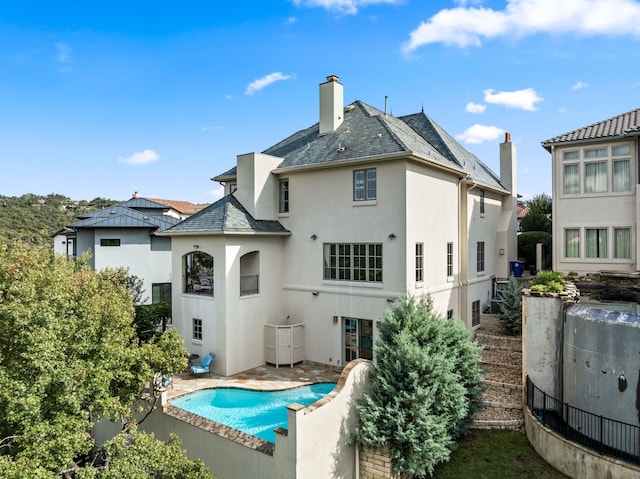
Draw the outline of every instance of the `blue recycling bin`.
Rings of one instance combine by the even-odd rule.
[[[510,262],[510,266],[511,272],[515,277],[520,277],[523,275],[524,265],[522,262],[516,261],[514,262]]]

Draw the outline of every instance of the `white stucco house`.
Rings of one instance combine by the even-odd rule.
[[[496,277],[508,277],[511,261],[516,261],[516,151],[507,134],[500,148],[500,176],[493,172],[424,113],[396,117],[357,100],[344,106],[343,87],[336,76],[330,76],[319,86],[319,122],[295,133],[261,152],[238,155],[236,165],[213,179],[224,185],[225,197],[158,235],[172,239],[173,322],[183,335],[187,349],[201,356],[212,350],[217,356],[213,366],[217,374],[229,375],[274,361],[285,364],[302,359],[340,367],[356,357],[372,359],[372,349],[386,309],[397,297],[431,295],[440,313],[461,320],[471,329],[479,324],[480,313],[489,306]]]
[[[171,264],[171,238],[158,236],[157,233],[174,225],[205,206],[195,205],[187,202],[160,200],[139,197],[136,193],[130,200],[99,210],[79,216],[77,221],[67,226],[54,237],[54,248],[56,253],[74,257],[85,252],[91,252],[90,266],[97,271],[107,268],[127,268],[130,274],[143,280],[143,297],[146,303],[166,301],[171,302],[172,269]]]
[[[602,271],[638,271],[637,259],[640,252],[638,240],[638,220],[640,212],[638,189],[638,159],[640,128],[640,108],[585,127],[562,134],[542,142],[542,146],[551,153],[552,173],[553,269],[564,273],[575,272],[581,274]]]

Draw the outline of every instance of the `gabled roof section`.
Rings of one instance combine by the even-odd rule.
[[[617,138],[623,138],[627,136],[640,135],[640,109],[636,109],[631,111],[585,127],[562,134],[544,141],[540,144],[550,152],[552,146],[563,144],[578,142],[586,142],[603,140]]]
[[[297,132],[267,149],[262,153],[283,158],[277,169],[282,169],[312,166],[328,166],[350,160],[370,160],[396,156],[415,157],[471,177],[476,181],[504,191],[497,176],[475,156],[466,150],[440,127],[423,113],[399,117],[394,117],[360,101],[355,101],[344,108],[344,121],[335,131],[324,135],[319,135],[319,123]],[[232,181],[237,176],[236,166],[213,178],[216,181]]]
[[[131,208],[118,205],[117,205],[93,212],[80,221],[68,225],[69,227],[77,229],[84,228],[147,228],[162,231],[178,223],[179,219],[164,215],[150,215],[139,212]]]
[[[207,233],[213,232],[228,233],[253,233],[276,234],[286,234],[290,232],[275,220],[255,220],[234,196],[230,194],[165,231],[164,234]]]

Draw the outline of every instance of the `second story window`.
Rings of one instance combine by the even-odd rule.
[[[371,168],[367,169],[354,170],[353,175],[353,201],[363,201],[376,200],[376,189],[377,187],[376,168]]]
[[[324,272],[323,279],[328,280],[354,281],[369,282],[382,282],[382,244],[370,243],[328,243],[324,245]]]
[[[447,277],[451,278],[452,276],[453,278],[453,242],[448,242],[447,245],[447,254],[446,258],[447,262]]]
[[[480,190],[480,214],[483,215],[485,214],[485,192],[484,190]]]
[[[283,178],[279,180],[279,213],[289,213],[289,178]]]

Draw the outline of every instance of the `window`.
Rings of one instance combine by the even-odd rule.
[[[472,327],[478,326],[480,323],[480,302],[481,301],[477,300],[472,302]]]
[[[477,264],[477,272],[484,272],[485,270],[485,243],[483,242],[477,242],[477,254],[476,258]]]
[[[171,283],[152,283],[152,302],[153,304],[162,302],[171,303]]]
[[[564,166],[563,190],[564,194],[580,194],[580,185],[579,164],[568,164]]]
[[[580,229],[565,229],[565,258],[580,258]]]
[[[585,241],[586,247],[586,258],[607,258],[607,228],[587,228]]]
[[[423,282],[423,243],[416,243],[416,266],[415,264],[416,269],[415,274],[416,272],[416,282]]]
[[[480,190],[480,214],[483,215],[485,214],[485,192],[484,190]]]
[[[233,194],[236,190],[237,192],[237,183],[233,183],[231,184],[230,185],[230,193]]]
[[[284,178],[279,181],[279,213],[285,213],[289,212],[289,182],[288,178]]]
[[[240,296],[252,295],[259,293],[260,256],[258,251],[253,251],[240,257]]]
[[[202,295],[213,296],[213,257],[204,252],[198,251],[194,251],[183,256],[183,274],[184,288],[182,292]]]
[[[331,280],[358,281],[371,282],[382,282],[382,244],[376,243],[358,243],[354,244],[350,243],[329,243],[323,245],[324,255],[324,280]]]
[[[453,243],[448,241],[447,246],[447,277],[453,277]]]
[[[606,160],[601,162],[595,162],[585,163],[585,193],[596,193],[607,192],[608,186],[607,164]]]
[[[614,228],[614,258],[619,259],[631,259],[631,228]]]
[[[194,318],[192,318],[192,339],[201,341],[203,338],[203,328],[202,319]]]
[[[120,239],[113,238],[101,238],[100,242],[100,246],[107,247],[118,247],[122,244]]]
[[[376,169],[374,168],[368,169],[354,170],[353,175],[353,201],[367,201],[376,199]]]
[[[631,153],[632,149],[630,144],[618,144],[608,146],[594,147],[562,152],[563,167],[563,193],[568,195],[581,193],[592,194],[612,192],[630,192],[633,184]],[[583,176],[581,186],[581,173]]]
[[[448,320],[453,319],[454,315],[454,311],[453,309],[449,309],[446,314],[446,317]]]

